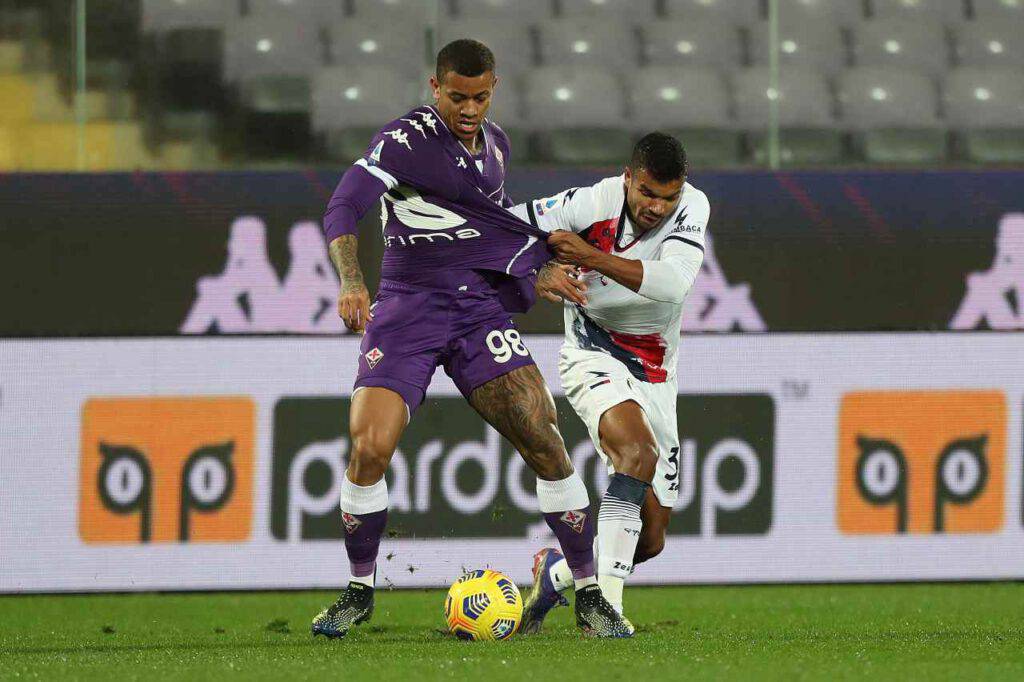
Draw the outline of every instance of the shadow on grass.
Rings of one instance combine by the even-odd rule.
[[[0,650],[6,655],[36,656],[41,655],[60,655],[176,651],[233,651],[249,649],[280,648],[285,649],[340,648],[349,645],[363,645],[372,643],[374,647],[429,645],[433,646],[446,644],[458,647],[468,647],[480,644],[464,642],[455,639],[446,632],[435,629],[403,633],[388,631],[378,626],[354,634],[340,641],[296,633],[276,639],[239,641],[235,642],[197,642],[137,644],[123,643],[95,643],[58,646],[0,646]],[[565,638],[555,635],[543,638],[554,644],[556,640],[560,641]]]

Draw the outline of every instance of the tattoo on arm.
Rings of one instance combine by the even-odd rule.
[[[351,291],[366,287],[358,260],[358,238],[353,235],[342,235],[331,242],[329,246],[329,255],[340,277],[343,291]]]
[[[549,261],[542,266],[537,275],[537,284],[542,286],[549,284],[556,271],[555,261]]]

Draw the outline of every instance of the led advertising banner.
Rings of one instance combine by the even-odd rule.
[[[337,496],[350,446],[346,426],[358,347],[352,337],[177,338],[162,339],[0,340],[0,591],[53,591],[337,587],[348,577]],[[675,475],[679,493],[664,554],[636,569],[636,583],[711,583],[995,579],[1024,578],[1024,503],[1022,492],[1024,372],[1016,333],[685,335],[680,348],[679,446]],[[555,543],[536,508],[535,478],[512,448],[480,420],[441,372],[401,441],[387,474],[390,502],[388,533],[381,547],[379,581],[384,586],[444,586],[466,568],[491,566],[526,582],[535,550]],[[609,477],[577,416],[562,396],[556,368],[560,336],[525,337],[555,396],[567,452],[597,503]]]
[[[341,334],[345,332],[334,310],[339,283],[327,255],[319,221],[341,171],[61,175],[8,175],[0,177],[0,260],[0,337],[152,336],[219,334]],[[704,265],[689,296],[682,326],[687,332],[1024,330],[1024,172],[945,172],[701,173],[697,168],[689,180],[709,195],[711,215]],[[564,188],[590,184],[619,170],[598,171],[521,170],[510,175],[507,189],[519,201],[548,196]],[[361,224],[360,257],[371,289],[375,289],[383,247],[377,211],[370,211]],[[538,305],[519,322],[525,332],[561,333],[561,315],[555,306]]]

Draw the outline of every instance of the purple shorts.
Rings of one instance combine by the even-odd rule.
[[[469,270],[465,277],[465,291],[459,288],[459,272],[442,278],[452,287],[438,288],[409,284],[392,280],[382,280],[372,309],[373,319],[368,325],[361,344],[355,387],[384,387],[399,393],[413,413],[423,399],[436,367],[440,365],[467,399],[474,389],[513,370],[535,364],[509,314],[498,300],[492,287],[477,274]]]

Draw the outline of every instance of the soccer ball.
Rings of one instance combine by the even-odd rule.
[[[523,608],[522,598],[516,585],[504,574],[490,570],[474,570],[460,576],[452,586],[445,601],[445,616],[450,631],[461,639],[474,640],[502,640],[511,637],[519,627]]]

